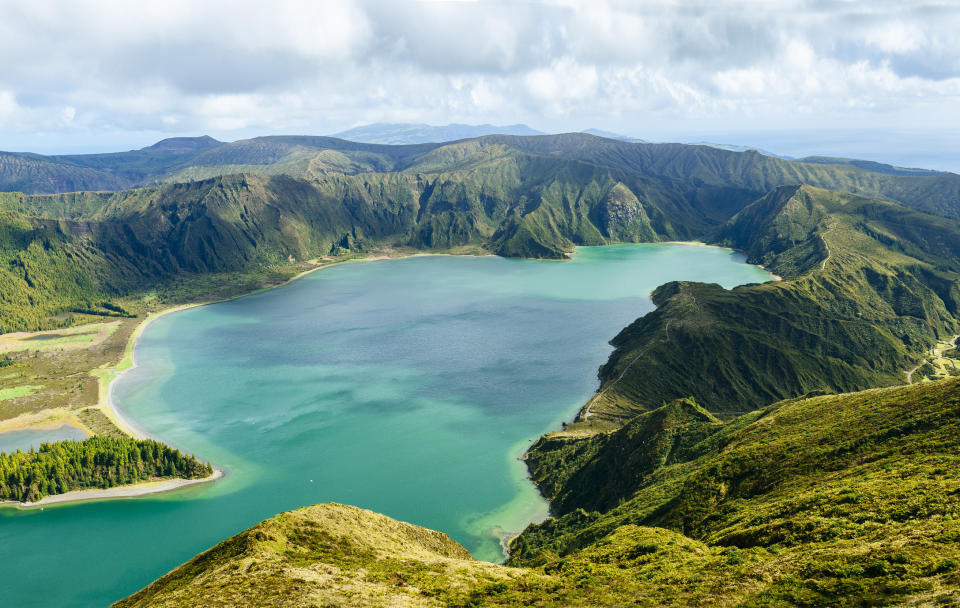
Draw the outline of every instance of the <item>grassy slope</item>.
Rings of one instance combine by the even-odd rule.
[[[587,494],[581,498],[589,511],[577,510],[530,528],[512,542],[511,569],[474,562],[448,538],[356,508],[322,505],[280,515],[228,540],[177,569],[117,606],[263,605],[420,606],[610,606],[749,606],[952,605],[960,600],[960,383],[953,379],[934,383],[783,402],[721,425],[690,401],[637,417],[620,431],[570,444],[589,443],[603,505]],[[568,485],[570,469],[554,462],[550,469]]]
[[[545,160],[509,152],[504,154],[446,161],[451,170],[439,173],[368,173],[355,176],[333,175],[311,181],[287,176],[242,175],[112,193],[6,196],[1,207],[8,209],[0,221],[0,279],[17,298],[0,304],[0,331],[44,327],[44,318],[92,302],[138,293],[176,277],[263,269],[319,257],[387,245],[430,250],[468,246],[483,247],[503,255],[558,258],[576,244],[601,244],[612,241],[644,241],[658,238],[643,205],[634,193],[612,179],[607,171],[581,163]]]
[[[707,146],[676,144],[635,144],[580,134],[566,134],[554,136],[528,137],[492,136],[482,139],[486,142],[508,145],[525,152],[586,162],[621,172],[625,175],[656,176],[663,180],[674,180],[690,187],[695,186],[702,194],[712,188],[728,193],[737,189],[753,192],[756,196],[784,185],[805,184],[827,189],[896,201],[929,212],[956,218],[960,216],[960,175],[945,173],[928,176],[905,176],[874,172],[848,164],[825,164],[791,161],[763,155],[754,151],[732,152]],[[692,204],[698,203],[691,197]]]
[[[960,176],[948,173],[904,175],[883,167],[839,161],[835,164],[789,161],[752,152],[733,152],[705,146],[631,143],[579,133],[528,137],[494,135],[453,143],[392,146],[356,143],[328,137],[286,136],[263,137],[223,144],[212,140],[195,142],[193,147],[151,147],[124,153],[54,157],[0,153],[0,189],[30,192],[64,192],[78,190],[111,190],[245,172],[281,174],[310,178],[331,174],[401,171],[416,173],[435,172],[435,160],[507,147],[529,155],[582,162],[608,170],[638,194],[646,186],[682,190],[688,207],[710,222],[728,218],[747,192],[753,198],[782,185],[805,183],[828,189],[893,200],[938,214],[960,218]],[[677,222],[673,229],[696,229],[693,215],[664,217],[658,231]]]
[[[627,526],[656,526],[671,529],[726,553],[730,575],[740,578],[743,605],[880,605],[897,603],[907,596],[937,597],[947,604],[960,600],[960,526],[956,523],[960,506],[960,469],[956,450],[960,441],[960,383],[955,379],[934,383],[782,402],[722,425],[703,420],[701,415],[676,416],[666,424],[646,414],[612,434],[574,441],[553,455],[564,455],[541,470],[547,488],[579,493],[585,509],[604,508],[615,498],[619,505],[599,512],[573,510],[559,518],[530,528],[514,542],[512,564],[584,564],[583,554],[605,546]],[[574,481],[580,472],[576,453],[592,450],[591,466],[634,460],[615,476],[598,474],[595,489],[604,500],[600,505]],[[685,436],[667,458],[652,463],[634,455],[646,447],[629,439],[647,433],[657,439],[666,434]],[[631,478],[633,487],[618,477]]]
[[[444,606],[449,599],[478,584],[512,580],[513,570],[473,561],[467,551],[444,534],[401,522],[366,510],[330,503],[281,514],[228,539],[115,606],[119,607],[228,606],[330,606],[355,607],[392,606]]]
[[[937,338],[958,333],[960,231],[955,222],[914,211],[899,205],[806,187],[781,187],[743,210],[715,235],[715,240],[747,251],[752,261],[766,264],[787,279],[782,282],[743,286],[728,291],[716,285],[670,282],[653,292],[658,309],[625,328],[611,343],[617,348],[600,371],[601,388],[572,429],[606,428],[665,402],[691,395],[711,412],[742,413],[771,402],[817,390],[839,392],[903,383],[905,370],[913,366],[917,354],[935,344]]]
[[[34,193],[62,193],[83,190],[100,190],[113,191],[156,184],[206,178],[249,171],[273,174],[287,174],[307,177],[332,173],[350,174],[371,171],[391,171],[408,164],[410,158],[430,150],[437,145],[389,146],[362,144],[327,137],[274,136],[224,143],[208,138],[182,138],[178,140],[167,140],[143,149],[117,153],[53,156],[0,152],[0,190]]]

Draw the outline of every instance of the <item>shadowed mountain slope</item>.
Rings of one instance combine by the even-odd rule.
[[[842,159],[835,164],[825,164],[824,158],[806,163],[775,158],[752,151],[736,152],[698,145],[633,143],[580,133],[528,136],[492,135],[457,142],[391,146],[360,143],[329,137],[293,136],[271,136],[220,144],[208,138],[190,146],[169,143],[156,150],[152,147],[126,153],[54,157],[0,153],[0,189],[32,193],[122,189],[140,185],[185,181],[246,172],[289,175],[310,178],[333,174],[406,171],[436,172],[438,156],[444,162],[477,154],[481,159],[504,147],[524,154],[586,163],[604,168],[633,190],[645,185],[681,192],[687,203],[698,208],[709,221],[723,221],[735,212],[736,201],[756,198],[777,187],[802,183],[833,190],[892,200],[940,215],[960,218],[960,175],[893,170],[886,166]],[[737,191],[745,191],[744,197],[733,196]]]

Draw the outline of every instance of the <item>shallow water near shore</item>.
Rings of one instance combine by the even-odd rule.
[[[0,452],[12,453],[18,450],[26,452],[32,449],[39,449],[41,444],[45,442],[53,442],[67,440],[81,440],[87,437],[86,433],[80,429],[67,424],[63,424],[55,428],[38,430],[24,430],[8,431],[0,433]]]
[[[187,310],[156,319],[143,333],[136,350],[137,367],[121,376],[112,387],[117,407],[147,433],[223,468],[228,477],[215,483],[144,498],[65,505],[27,512],[0,509],[0,582],[5,606],[104,606],[135,591],[201,551],[269,516],[304,505],[332,501],[355,505],[446,532],[480,559],[502,561],[501,540],[546,514],[546,504],[528,480],[520,455],[535,438],[569,420],[597,388],[596,371],[611,351],[607,342],[621,329],[653,308],[647,294],[658,285],[676,279],[717,282],[727,286],[768,280],[770,275],[730,250],[674,244],[579,248],[572,262],[551,262],[436,256],[340,265],[310,274],[286,286],[228,302]]]

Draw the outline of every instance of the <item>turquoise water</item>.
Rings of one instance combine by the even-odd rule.
[[[117,379],[112,392],[118,407],[142,429],[227,471],[227,477],[216,483],[152,497],[50,507],[42,511],[0,510],[0,592],[3,606],[103,606],[134,591],[211,545],[277,512],[328,500],[353,504],[448,533],[482,559],[501,560],[500,538],[545,515],[547,507],[528,480],[519,457],[532,440],[571,418],[597,387],[596,370],[611,351],[607,341],[633,320],[653,308],[647,294],[656,286],[674,278],[732,285],[768,280],[769,275],[728,250],[684,245],[627,245],[579,249],[573,262],[549,262],[434,256],[340,265],[316,272],[284,287],[224,303],[163,316],[149,326],[136,346],[137,367]]]
[[[67,440],[81,440],[87,437],[86,433],[78,428],[67,424],[52,429],[11,431],[0,433],[0,452],[12,453],[17,450],[28,451],[32,448],[37,450],[43,442],[53,442]]]

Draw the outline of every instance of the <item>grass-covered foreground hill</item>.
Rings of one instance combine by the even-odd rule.
[[[352,507],[321,505],[279,515],[225,541],[116,605],[121,606],[654,606],[950,606],[960,604],[960,379],[951,379],[902,387],[784,401],[727,422],[720,422],[691,400],[682,400],[633,418],[616,432],[569,440],[549,461],[534,463],[534,472],[560,516],[532,526],[512,542],[509,568],[476,562],[446,536]]]

